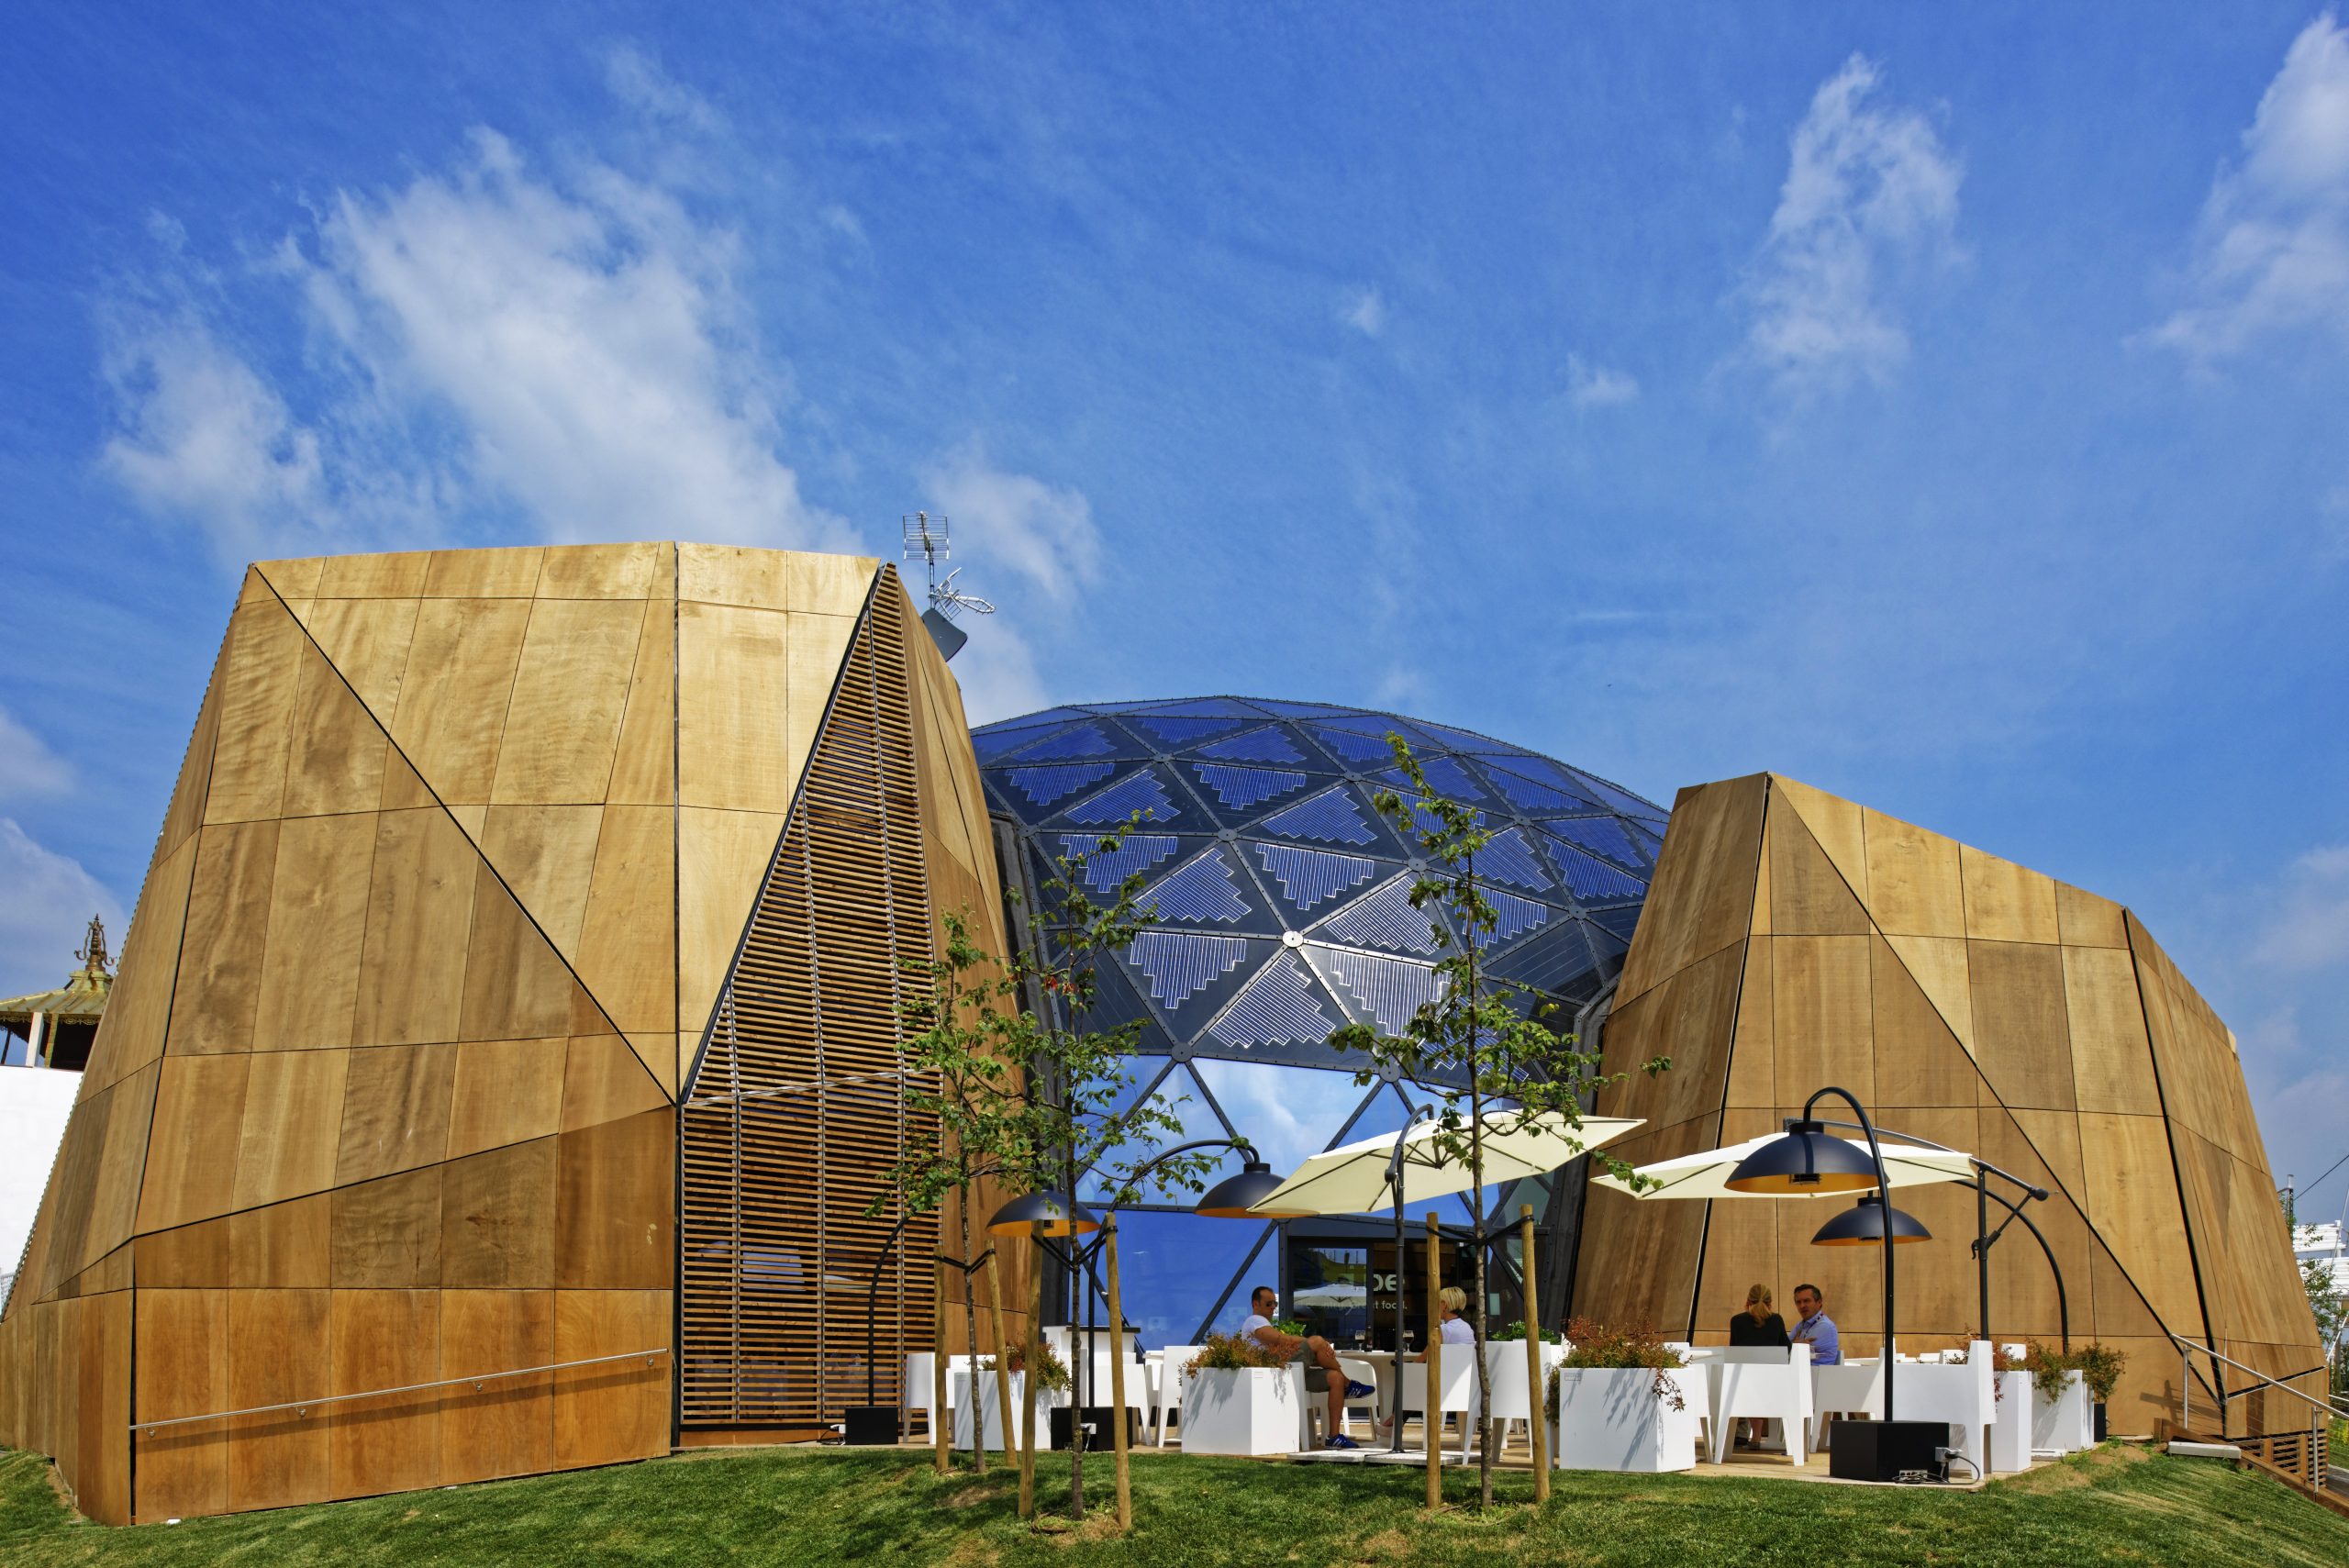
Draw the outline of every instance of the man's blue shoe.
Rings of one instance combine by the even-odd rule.
[[[1332,1435],[1326,1440],[1323,1446],[1328,1450],[1354,1450],[1359,1448],[1358,1444],[1347,1435],[1341,1433]]]
[[[1347,1397],[1357,1399],[1368,1397],[1376,1393],[1375,1386],[1349,1379],[1345,1390]]]

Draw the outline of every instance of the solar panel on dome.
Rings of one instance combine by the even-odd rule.
[[[1555,881],[1544,871],[1525,837],[1525,828],[1513,827],[1493,836],[1474,859],[1477,874],[1538,891],[1547,891],[1555,886]]]
[[[1414,878],[1407,873],[1391,881],[1318,925],[1314,934],[1345,944],[1431,955],[1439,951],[1430,912],[1415,906],[1409,902]]]
[[[992,762],[1019,748],[1042,739],[1053,732],[1056,727],[1025,725],[1008,730],[985,730],[974,733],[974,752],[981,762]]]
[[[1465,803],[1488,798],[1486,790],[1455,761],[1446,756],[1438,755],[1419,759],[1422,775],[1434,795]],[[1408,792],[1415,788],[1400,767],[1386,769],[1374,776],[1398,790]]]
[[[1207,738],[1224,733],[1256,720],[1254,715],[1246,717],[1137,715],[1127,720],[1156,739],[1168,749],[1177,749]]]
[[[1308,839],[1319,842],[1370,845],[1378,838],[1351,793],[1341,784],[1274,814],[1256,825],[1256,830],[1280,837]]]
[[[1554,912],[1549,906],[1520,897],[1497,889],[1485,889],[1484,895],[1496,913],[1496,927],[1493,932],[1481,935],[1481,945],[1505,945],[1547,922]]]
[[[1315,717],[1341,715],[1355,711],[1336,706],[1276,699],[1252,698],[1252,705],[1270,714],[1284,717]]]
[[[1354,1001],[1372,1015],[1379,1029],[1390,1035],[1399,1034],[1418,1010],[1440,995],[1439,979],[1428,965],[1372,954],[1325,949],[1331,972]]]
[[[1393,755],[1391,748],[1385,739],[1324,725],[1310,726],[1315,738],[1343,762],[1358,765],[1374,764],[1388,761]]]
[[[1058,761],[1071,761],[1112,754],[1117,749],[1115,743],[1097,723],[1088,723],[1034,742],[1006,759],[1022,763]]]
[[[1227,697],[1212,698],[1174,700],[1150,706],[1148,711],[1155,714],[1239,718],[1254,720],[1264,717],[1252,703]]]
[[[1147,909],[1154,906],[1157,918],[1187,922],[1237,920],[1248,915],[1249,906],[1234,884],[1232,870],[1219,846],[1179,868],[1137,898],[1138,906]]]
[[[1127,960],[1150,979],[1152,996],[1171,1010],[1177,1009],[1199,992],[1236,966],[1246,954],[1247,943],[1235,938],[1146,930],[1137,935],[1127,952]]]
[[[1116,772],[1110,763],[1082,763],[1048,766],[1007,769],[1004,776],[1026,795],[1032,806],[1042,806],[1051,805]]]
[[[1581,920],[1562,921],[1493,961],[1493,973],[1503,981],[1554,995],[1569,993],[1598,968]]]
[[[1453,750],[1470,752],[1490,751],[1501,743],[1491,738],[1452,727],[1419,720],[1415,722],[1418,728]]]
[[[1114,851],[1098,851],[1099,839],[1085,835],[1061,834],[1062,854],[1070,858],[1085,855],[1085,881],[1097,892],[1111,893],[1130,875],[1146,870],[1175,853],[1180,842],[1173,836],[1130,834]]]
[[[1587,791],[1597,793],[1607,805],[1620,811],[1636,811],[1653,812],[1656,808],[1644,799],[1595,776],[1575,770],[1575,774]]]
[[[1636,863],[1637,854],[1632,840],[1617,818],[1610,817],[1573,817],[1554,819],[1544,823],[1545,829],[1554,835],[1564,837],[1594,852],[1620,861]]]
[[[1225,1046],[1241,1048],[1321,1043],[1344,1022],[1325,1005],[1319,991],[1293,954],[1284,954],[1268,962],[1208,1029],[1208,1035]]]
[[[1583,900],[1612,902],[1644,895],[1645,884],[1565,841],[1553,838],[1553,855],[1575,896]]]
[[[1353,889],[1376,873],[1379,863],[1370,859],[1287,845],[1259,843],[1254,846],[1261,865],[1277,881],[1285,896],[1303,914],[1332,895]]]
[[[1309,781],[1307,774],[1297,772],[1215,763],[1195,764],[1195,772],[1204,784],[1212,790],[1224,807],[1243,811],[1306,786]]]
[[[1245,734],[1199,746],[1195,752],[1197,757],[1230,761],[1276,763],[1302,763],[1307,760],[1280,728],[1267,727]]]
[[[1169,822],[1181,815],[1155,773],[1145,771],[1131,775],[1066,811],[1067,820],[1088,825],[1107,825],[1123,821],[1139,811],[1146,821]]]
[[[1487,776],[1502,796],[1520,811],[1534,815],[1598,809],[1598,803],[1520,775],[1486,759]]]
[[[1618,908],[1598,911],[1588,917],[1590,920],[1620,939],[1624,943],[1628,943],[1634,933],[1640,914],[1638,908]]]

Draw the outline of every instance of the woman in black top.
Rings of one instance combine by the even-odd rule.
[[[1756,1284],[1749,1289],[1745,1308],[1731,1318],[1730,1326],[1730,1343],[1733,1346],[1786,1348],[1791,1343],[1782,1318],[1772,1309],[1773,1295],[1765,1284]]]

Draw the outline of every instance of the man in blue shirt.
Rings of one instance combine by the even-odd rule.
[[[1824,1313],[1822,1294],[1815,1284],[1806,1284],[1798,1286],[1792,1301],[1801,1319],[1789,1331],[1789,1339],[1795,1342],[1810,1344],[1813,1365],[1832,1365],[1840,1363],[1840,1338],[1836,1323]]]

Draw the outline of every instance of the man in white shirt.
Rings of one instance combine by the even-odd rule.
[[[1242,1321],[1239,1333],[1286,1359],[1307,1366],[1308,1387],[1316,1370],[1325,1376],[1329,1410],[1329,1433],[1324,1448],[1351,1449],[1359,1446],[1342,1433],[1345,1399],[1365,1397],[1376,1392],[1372,1386],[1347,1379],[1335,1351],[1320,1336],[1299,1337],[1289,1335],[1272,1325],[1271,1315],[1277,1307],[1277,1294],[1271,1287],[1258,1286],[1251,1293],[1251,1314]]]

